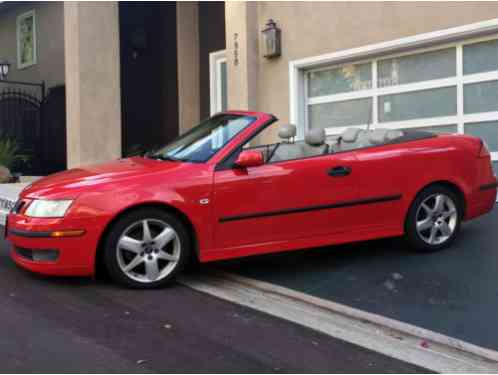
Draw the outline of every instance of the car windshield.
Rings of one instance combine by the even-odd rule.
[[[255,117],[232,114],[223,114],[208,119],[164,147],[148,155],[148,157],[163,160],[169,160],[195,162],[206,162],[243,130],[255,121]]]

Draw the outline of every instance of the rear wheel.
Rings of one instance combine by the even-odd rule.
[[[450,189],[444,186],[434,185],[422,191],[417,197],[410,208],[406,224],[406,236],[412,248],[417,251],[426,252],[438,251],[449,246],[455,239],[459,231],[460,227],[463,210],[459,197]]]
[[[182,270],[190,254],[191,241],[183,223],[173,215],[160,210],[147,208],[134,211],[122,217],[112,228],[107,238],[105,250],[105,263],[111,277],[117,282],[133,288],[155,288],[165,285],[177,274]]]

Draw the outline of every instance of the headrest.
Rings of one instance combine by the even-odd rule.
[[[345,142],[350,143],[356,142],[357,139],[359,135],[362,131],[362,129],[356,128],[347,128],[341,135],[341,142]]]
[[[284,139],[286,140],[296,136],[296,126],[291,124],[285,124],[281,126],[278,132],[278,136],[282,139]]]
[[[376,145],[384,143],[388,140],[387,135],[388,131],[385,129],[376,129],[372,131],[368,134],[368,139],[370,143]]]
[[[326,134],[324,129],[322,128],[318,128],[320,129],[312,129],[307,132],[305,136],[305,141],[308,145],[315,146],[319,146],[324,144],[326,138]]]

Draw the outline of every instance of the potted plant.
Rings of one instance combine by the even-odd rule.
[[[0,136],[0,183],[16,182],[18,180],[18,176],[14,176],[11,172],[11,168],[18,162],[25,162],[29,159],[28,155],[22,154],[21,155],[19,147],[16,141],[10,138],[6,137]]]

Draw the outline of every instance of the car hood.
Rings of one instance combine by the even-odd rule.
[[[106,163],[86,166],[72,169],[47,176],[38,180],[27,187],[22,193],[22,197],[34,198],[51,197],[63,194],[65,198],[75,198],[82,192],[90,189],[94,190],[104,186],[109,186],[116,187],[116,183],[122,182],[152,174],[159,173],[172,173],[179,169],[184,169],[188,163],[164,161],[155,160],[137,157],[122,159]]]

